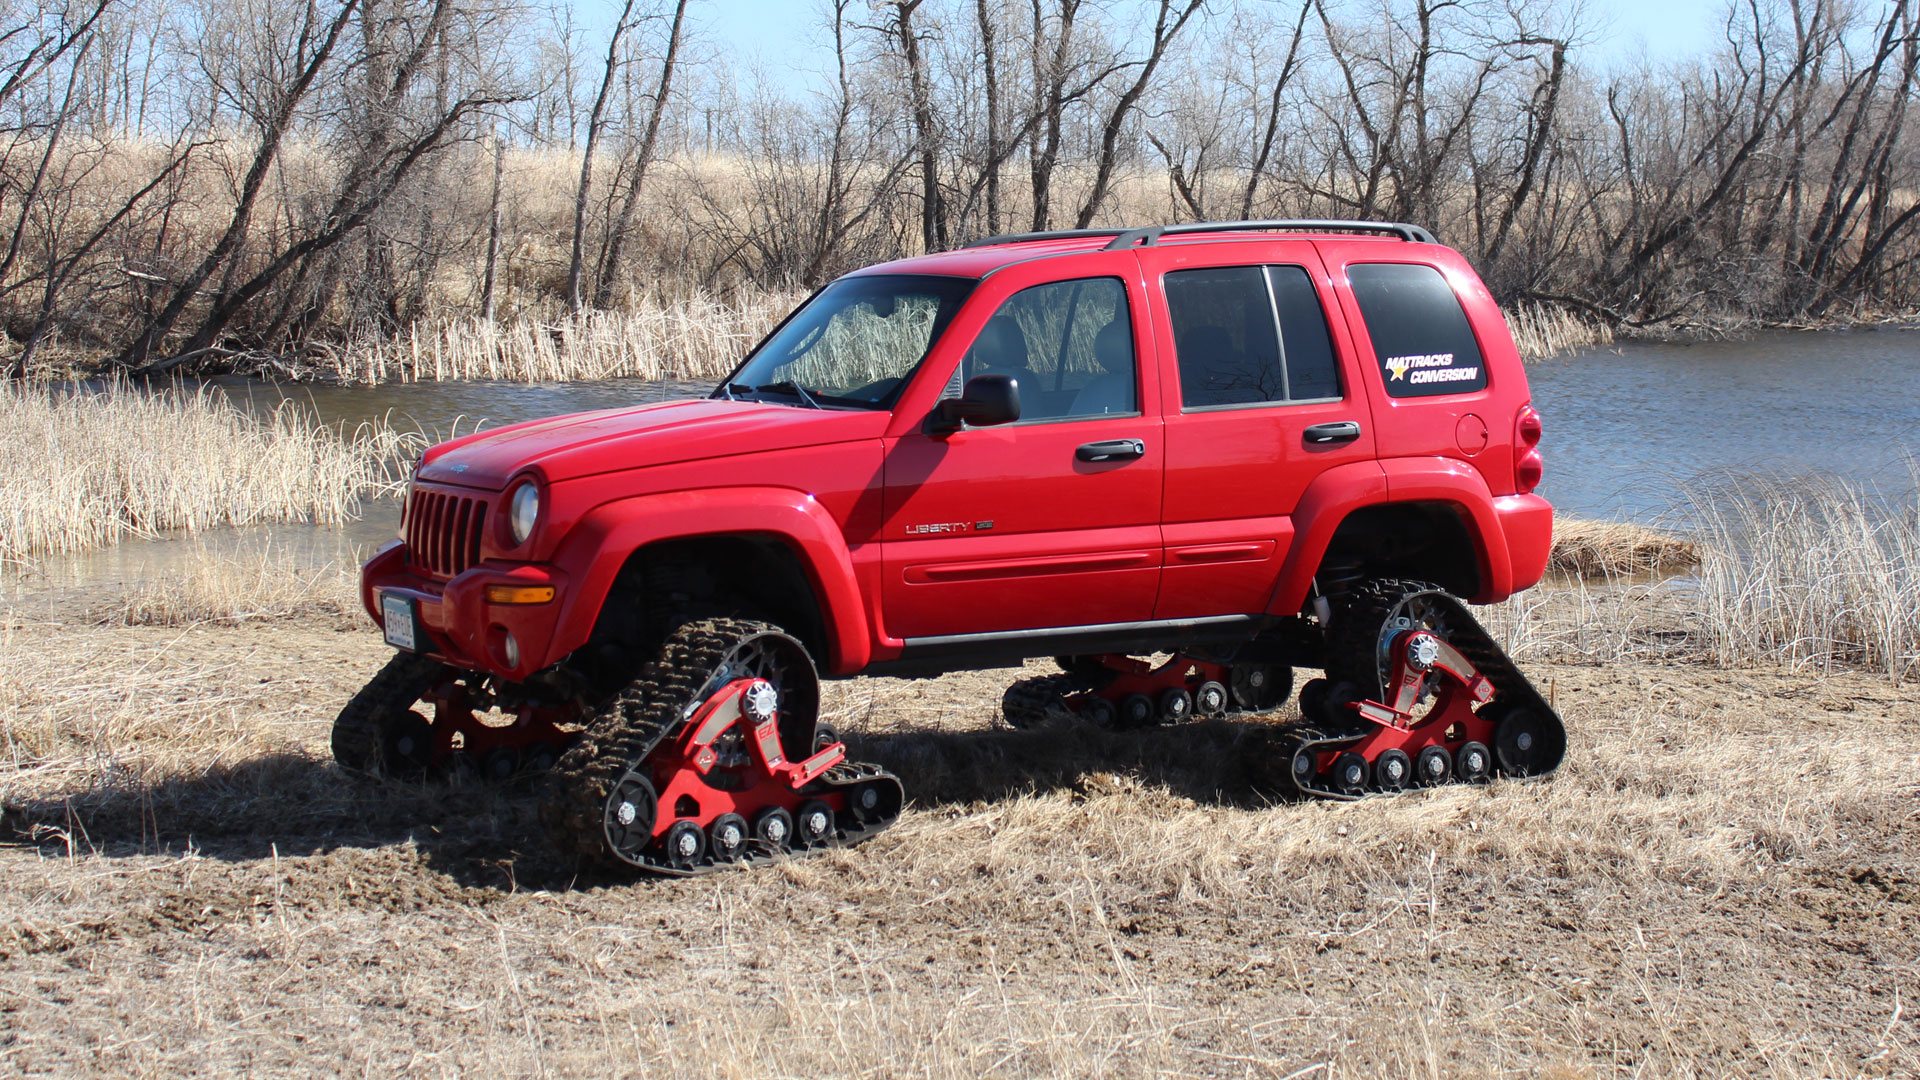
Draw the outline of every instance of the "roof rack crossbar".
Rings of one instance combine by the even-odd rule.
[[[1408,242],[1438,243],[1432,233],[1419,226],[1406,223],[1324,219],[1285,219],[1195,223],[1148,227],[1111,233],[1114,237],[1105,250],[1121,250],[1139,245],[1152,245],[1164,236],[1213,232],[1267,230],[1326,232],[1355,232],[1392,235]],[[1097,235],[1096,230],[1081,231],[1080,235]]]
[[[964,244],[961,250],[997,245],[1045,240],[1109,237],[1119,236],[1134,230],[1119,228],[1075,229],[1032,232],[992,236]]]

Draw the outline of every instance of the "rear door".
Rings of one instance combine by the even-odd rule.
[[[922,377],[943,381],[952,397],[974,375],[1000,371],[1018,380],[1023,414],[1018,423],[935,434],[916,426],[891,443],[886,456],[882,607],[887,634],[906,639],[1000,634],[1023,630],[1136,622],[1151,618],[1161,564],[1159,518],[1165,445],[1151,404],[1157,393],[1142,383],[1140,357],[1150,341],[1136,261],[1130,254],[1058,256],[1009,267],[984,281],[948,336],[965,347],[959,355],[942,345],[940,370],[931,364]]]
[[[1292,516],[1306,487],[1326,469],[1375,457],[1375,441],[1365,395],[1356,375],[1344,323],[1329,319],[1331,283],[1311,242],[1285,241],[1200,245],[1165,244],[1140,250],[1148,286],[1166,305],[1156,344],[1160,354],[1167,464],[1162,514],[1166,561],[1155,619],[1264,612],[1294,535]]]

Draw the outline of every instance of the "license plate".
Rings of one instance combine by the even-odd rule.
[[[381,599],[385,641],[390,645],[410,652],[417,651],[416,625],[413,601],[408,597],[382,592]]]

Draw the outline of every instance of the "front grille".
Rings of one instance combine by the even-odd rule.
[[[466,570],[479,560],[482,531],[487,509],[486,500],[415,487],[410,494],[405,513],[405,531],[409,565],[437,577],[450,578]]]

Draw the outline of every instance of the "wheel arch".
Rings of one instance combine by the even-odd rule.
[[[567,597],[546,663],[553,663],[607,633],[607,620],[624,615],[607,605],[617,586],[649,587],[649,572],[661,569],[708,580],[682,583],[693,593],[721,578],[706,600],[737,601],[790,630],[815,655],[823,671],[840,675],[866,665],[872,645],[847,545],[831,514],[807,493],[783,488],[733,488],[640,496],[604,504],[585,515],[563,541],[553,560],[568,569],[580,585]]]
[[[1333,469],[1310,485],[1295,514],[1297,541],[1284,566],[1268,612],[1287,616],[1302,610],[1318,577],[1397,576],[1431,581],[1476,603],[1495,602],[1512,592],[1512,572],[1505,536],[1493,511],[1493,497],[1478,472],[1465,462],[1442,458],[1381,460],[1370,483],[1362,471],[1335,478]],[[1335,481],[1322,490],[1322,481]]]

